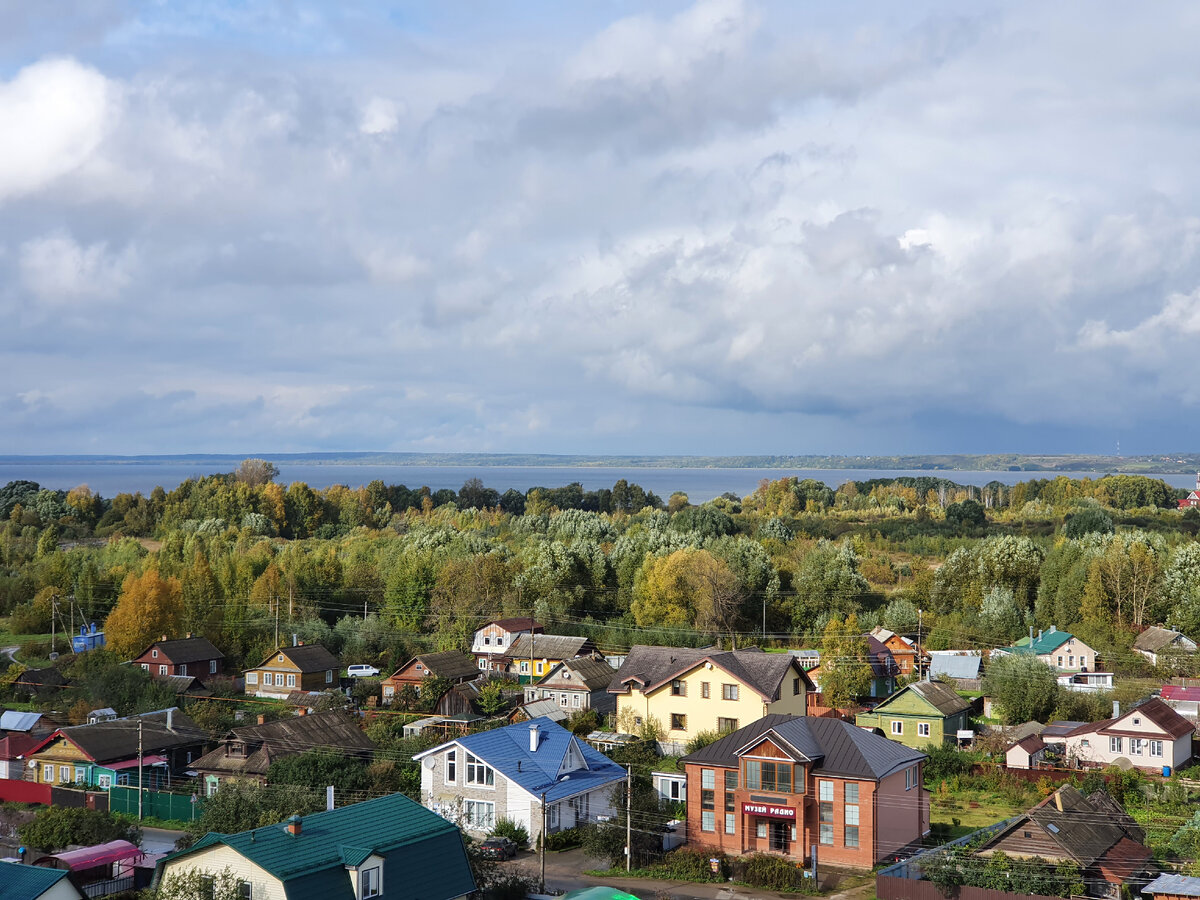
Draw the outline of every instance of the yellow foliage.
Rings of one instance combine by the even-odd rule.
[[[130,575],[126,577],[118,603],[105,623],[106,642],[109,649],[125,658],[135,655],[164,634],[176,638],[183,627],[184,609],[181,582],[176,578],[162,578],[156,570],[150,569],[140,576]]]

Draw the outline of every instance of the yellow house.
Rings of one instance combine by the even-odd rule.
[[[664,749],[679,752],[690,739],[703,732],[727,733],[752,723],[769,713],[806,715],[808,693],[815,688],[797,659],[789,654],[766,653],[757,649],[722,651],[709,648],[696,649],[635,645],[611,682],[608,692],[616,694],[618,729],[628,731],[654,722],[661,731]]]
[[[244,672],[246,694],[262,697],[283,698],[296,691],[323,691],[337,686],[340,664],[336,657],[322,646],[316,644],[281,647],[274,651],[258,666]]]

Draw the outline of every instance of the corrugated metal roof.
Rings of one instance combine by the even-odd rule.
[[[49,855],[41,858],[56,860],[68,869],[78,871],[94,868],[120,861],[137,859],[143,856],[143,852],[135,845],[125,840],[115,840],[107,843]]]
[[[0,714],[0,730],[26,732],[32,730],[41,718],[41,713],[10,710]]]
[[[980,656],[961,656],[937,655],[932,657],[929,674],[933,677],[944,675],[956,679],[976,679],[980,677],[981,660]]]
[[[232,835],[206,834],[192,848],[168,856],[160,866],[211,846],[223,843],[283,881],[287,900],[354,900],[354,885],[345,868],[347,858],[365,858],[365,850],[385,857],[384,893],[434,900],[447,900],[475,890],[459,828],[399,793],[301,817],[301,834],[291,835],[284,822]]]
[[[10,898],[36,898],[52,888],[60,881],[68,877],[68,871],[64,869],[55,869],[0,861],[0,882],[3,886],[2,896]],[[84,897],[72,884],[76,897]]]
[[[1162,874],[1141,889],[1143,894],[1165,894],[1200,897],[1200,877],[1196,877],[1173,874]]]

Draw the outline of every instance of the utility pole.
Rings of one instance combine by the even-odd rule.
[[[766,595],[764,591],[762,603],[762,637],[764,648],[766,641]]]
[[[631,835],[632,831],[631,824],[632,769],[631,765],[627,770],[626,813],[626,872],[631,871],[631,862],[632,852]]]
[[[143,782],[143,719],[140,715],[138,718],[138,820],[141,821],[143,816],[143,793],[144,789]]]
[[[546,793],[544,790],[541,794],[541,831],[539,839],[540,851],[540,880],[539,893],[545,894],[545,852],[547,819],[546,808]]]
[[[923,610],[918,608],[918,631],[916,651],[916,662],[918,678],[921,676],[922,658],[923,654],[922,647],[922,638]]]
[[[55,658],[55,619],[57,615],[57,607],[58,595],[54,593],[51,597],[52,609],[51,623],[52,627],[50,649],[51,659]]]

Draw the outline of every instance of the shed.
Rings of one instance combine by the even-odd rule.
[[[1044,758],[1047,745],[1040,735],[1031,735],[1020,740],[1010,746],[1006,751],[1005,758],[1007,767],[1013,769],[1028,769],[1037,768]]]

